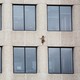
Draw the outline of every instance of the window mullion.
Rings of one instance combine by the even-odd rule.
[[[59,8],[59,31],[61,31],[60,26],[60,5]]]
[[[26,51],[24,46],[24,73],[26,73]]]
[[[2,47],[0,47],[0,61],[1,59],[0,66],[0,73],[2,73]]]
[[[61,63],[62,65],[61,60],[61,47],[60,49],[60,73],[62,73],[62,68]]]
[[[24,24],[24,32],[25,30],[25,4],[23,7],[23,17],[24,19],[23,18]]]

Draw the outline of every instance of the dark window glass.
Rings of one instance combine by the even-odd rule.
[[[25,6],[25,30],[35,30],[35,6]]]
[[[73,57],[72,48],[49,48],[49,73],[56,73],[54,74],[58,73],[69,74],[73,73]]]
[[[2,71],[2,54],[1,56],[2,52],[1,54],[2,50],[1,52],[1,46],[0,48],[0,74]]]
[[[13,19],[14,17],[14,30],[24,30],[24,23],[23,10],[23,6],[13,6],[13,13],[14,11],[13,15],[14,13]]]
[[[70,7],[66,6],[68,7],[64,6],[66,7],[62,6],[60,8],[60,29],[66,31],[64,30],[69,30],[67,31],[71,30],[71,7],[69,6]]]
[[[2,28],[2,5],[0,5],[0,31]]]
[[[59,7],[58,6],[54,6],[54,7],[52,6],[48,6],[48,30],[59,30]]]
[[[25,30],[28,31],[26,30],[31,31],[35,30],[35,25],[36,27],[35,23],[36,19],[35,21],[36,16],[36,12],[35,9],[36,9],[34,5],[13,5],[13,16],[14,24],[13,22],[14,26],[14,30],[19,31],[20,30],[21,31]]]
[[[37,72],[36,69],[36,63],[37,65],[36,60],[37,60],[36,57],[36,48],[28,47],[30,48],[26,47],[14,47],[14,72],[17,73],[36,73]]]
[[[24,72],[24,48],[14,48],[14,72]]]
[[[72,62],[73,64],[72,59],[72,48],[61,48],[61,59],[62,69],[62,73],[73,73],[73,67],[72,64],[73,66]]]
[[[72,18],[71,20],[72,16],[72,12],[71,11],[72,7],[70,6],[48,6],[48,30],[57,31],[71,31],[72,21],[71,22]]]
[[[36,48],[26,48],[26,72],[34,72],[32,73],[36,72]]]
[[[60,73],[60,49],[58,48],[49,48],[49,73]],[[55,60],[56,60],[56,61],[55,62]]]

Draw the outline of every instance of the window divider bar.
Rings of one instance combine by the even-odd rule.
[[[61,31],[60,24],[60,5],[59,8],[59,31]]]
[[[23,5],[23,14],[24,20],[23,18],[24,24],[24,32],[25,30],[25,5]]]
[[[73,7],[71,5],[71,29],[73,32],[73,26],[72,28],[73,24],[73,8],[72,10]]]
[[[74,48],[72,48],[72,71],[73,69],[72,73],[74,73]]]
[[[37,29],[37,7],[36,6],[38,5],[34,5],[35,9],[35,30],[34,31],[38,30]]]
[[[25,52],[26,54],[25,48],[24,46],[24,73],[26,73],[26,55]]]
[[[61,47],[60,49],[60,73],[62,73],[62,69],[61,62]]]
[[[1,49],[1,72],[0,73],[2,73],[2,47],[0,47]]]

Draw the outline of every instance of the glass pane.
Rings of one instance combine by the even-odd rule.
[[[16,5],[14,6],[13,7],[13,12],[14,24],[14,30],[24,30],[24,24],[23,11],[23,6],[19,5],[20,6]]]
[[[1,46],[0,48],[0,73],[2,70],[1,71],[2,65],[2,61],[1,56],[2,58],[1,53]]]
[[[25,30],[35,30],[35,13],[36,15],[35,10],[35,6],[25,6]]]
[[[70,31],[71,29],[71,6],[61,6],[60,9],[60,26],[61,30],[66,30]]]
[[[49,48],[49,73],[60,73],[60,49],[58,48]]]
[[[48,30],[59,30],[59,7],[57,6],[48,6]]]
[[[2,28],[2,5],[0,5],[0,31]]]
[[[14,48],[14,72],[24,72],[24,48]]]
[[[73,73],[73,67],[72,62],[73,64],[72,59],[72,48],[61,48],[61,59],[62,69],[62,73]]]
[[[26,72],[29,73],[35,73],[36,71],[36,48],[26,48]]]

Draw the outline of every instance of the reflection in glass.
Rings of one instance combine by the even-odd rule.
[[[73,72],[73,51],[72,50],[74,49],[70,48],[49,48],[49,73],[55,73],[53,74],[59,73],[68,74],[72,74]]]
[[[19,31],[24,31],[24,30],[28,31],[26,30],[30,31],[34,31],[35,29],[36,24],[35,26],[36,16],[36,6],[35,5],[31,6],[33,5],[13,5],[13,18],[14,30]]]
[[[71,7],[69,6],[60,6],[60,29],[63,30],[69,30],[67,31],[71,30]]]
[[[1,53],[2,55],[1,50],[1,46],[0,48],[0,73],[2,70],[1,71],[2,65],[2,58]]]
[[[48,30],[59,30],[59,6],[48,6]]]
[[[61,59],[62,69],[62,73],[73,73],[72,60],[72,48],[61,48]]]
[[[24,48],[21,48],[17,47],[19,48],[14,48],[14,72],[24,72]]]
[[[35,30],[35,6],[25,6],[25,30]]]
[[[23,6],[19,5],[18,7],[18,5],[14,5],[13,7],[13,11],[14,17],[13,15],[14,25],[14,30],[24,30],[24,23],[23,10]]]
[[[2,28],[2,5],[0,5],[0,31]]]
[[[58,48],[49,48],[49,73],[60,73],[60,49]]]
[[[48,30],[57,31],[71,31],[72,21],[71,17],[72,19],[72,12],[71,11],[72,7],[70,6],[48,6]]]
[[[36,72],[36,48],[26,48],[26,72],[30,72],[28,73],[32,72],[32,73]]]
[[[14,47],[14,72],[17,73],[36,73],[37,72],[36,67],[36,63],[37,65],[36,60],[37,60],[36,55],[36,46],[35,48],[31,47],[26,48],[28,47]]]

